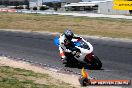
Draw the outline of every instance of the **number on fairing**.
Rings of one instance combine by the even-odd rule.
[[[78,58],[80,57],[80,52],[76,52],[75,57]]]

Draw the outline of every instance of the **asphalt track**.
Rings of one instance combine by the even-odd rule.
[[[76,66],[66,66],[66,65],[61,63],[58,54],[58,49],[54,46],[53,41],[53,40],[56,35],[47,34],[31,33],[14,32],[4,31],[0,31],[0,53],[8,55],[14,57],[26,59],[31,61],[36,62],[36,61],[40,63],[46,64],[58,67],[58,68],[62,68],[71,70],[75,72],[81,72],[81,68],[79,68]],[[131,79],[132,81],[132,42],[111,41],[107,40],[99,39],[85,38],[93,44],[94,48],[94,53],[99,57],[103,64],[102,70],[89,70],[89,75],[98,79]]]

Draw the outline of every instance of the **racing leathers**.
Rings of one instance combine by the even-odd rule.
[[[66,59],[65,52],[69,52],[68,53],[72,52],[71,48],[69,48],[69,46],[71,42],[72,41],[68,40],[64,34],[61,34],[59,40],[59,45],[60,43],[59,47],[60,55],[62,60],[65,60]],[[81,37],[74,34],[73,38],[71,39],[76,39],[80,40],[81,38]]]

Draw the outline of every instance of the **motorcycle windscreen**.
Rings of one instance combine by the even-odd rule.
[[[88,43],[86,43],[82,40],[74,42],[75,46],[82,47],[80,48],[88,49],[89,51],[90,47],[86,44]]]

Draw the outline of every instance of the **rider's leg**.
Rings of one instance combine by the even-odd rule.
[[[63,61],[66,59],[65,53],[61,47],[59,47],[59,49],[62,62]]]

